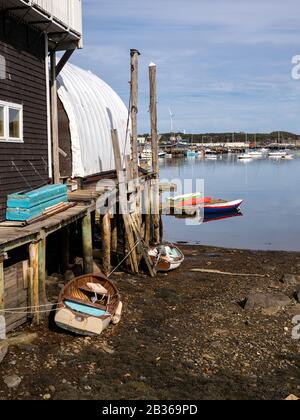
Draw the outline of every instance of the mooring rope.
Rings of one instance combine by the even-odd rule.
[[[28,315],[28,312],[32,312],[35,314],[39,314],[55,312],[58,309],[51,309],[53,306],[57,306],[57,303],[48,303],[48,304],[29,306],[20,307],[18,308],[0,309],[0,314],[13,314]],[[129,258],[132,253],[137,247],[139,245],[139,241],[137,241],[135,245],[126,256],[114,269],[108,276],[108,278],[111,277],[114,272]],[[114,297],[115,295],[111,296]]]
[[[122,261],[120,262],[108,276],[109,279],[111,275],[126,261],[137,247],[138,246],[140,242],[138,240],[135,245]]]

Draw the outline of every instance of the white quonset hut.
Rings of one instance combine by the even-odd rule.
[[[60,174],[62,178],[70,177],[77,178],[83,178],[115,170],[114,154],[111,137],[111,128],[118,129],[120,148],[122,155],[130,154],[130,124],[128,127],[128,111],[124,103],[114,90],[98,77],[89,71],[84,70],[68,63],[58,77],[59,117]]]

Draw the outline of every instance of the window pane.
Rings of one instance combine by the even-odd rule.
[[[4,107],[1,107],[0,105],[0,137],[4,137]]]
[[[19,139],[20,137],[20,111],[13,109],[9,109],[9,137]]]

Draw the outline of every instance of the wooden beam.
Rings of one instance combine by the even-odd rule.
[[[60,246],[61,250],[60,254],[61,262],[60,261],[61,268],[61,273],[63,274],[69,269],[70,259],[70,226],[66,226],[65,228],[61,229],[61,234],[60,232],[61,240]]]
[[[39,303],[43,305],[47,303],[46,288],[46,238],[44,238],[39,241],[38,246],[38,266],[39,288]]]
[[[130,51],[131,57],[131,110],[132,132],[132,139],[131,143],[132,149],[133,174],[133,178],[136,179],[138,178],[138,146],[137,142],[138,134],[137,124],[138,104],[138,67],[139,63],[138,61],[140,53],[137,50],[133,49]]]
[[[154,230],[154,240],[156,244],[159,244],[161,240],[160,235],[160,202],[159,179],[158,149],[158,139],[157,116],[157,83],[156,79],[157,73],[157,68],[155,64],[151,63],[149,67],[150,95],[150,104],[151,126],[151,134],[152,156],[152,163],[154,178],[152,181],[152,201],[151,212],[153,216]]]
[[[56,52],[52,51],[50,56],[51,70],[51,112],[52,134],[52,151],[53,173],[53,180],[55,184],[60,183],[60,179],[59,156],[59,143],[58,120],[58,111],[57,90],[56,67]]]
[[[149,250],[149,248],[148,248],[140,235],[140,234],[137,224],[136,226],[136,221],[130,216],[131,218],[133,229],[136,235],[136,236],[140,243],[141,247],[141,251],[143,255],[144,259],[150,273],[151,277],[155,277],[156,276],[156,272],[154,267],[153,266],[151,259],[148,252]]]
[[[75,50],[76,49],[68,49],[61,58],[59,62],[56,67],[56,78],[60,73],[71,57]]]
[[[4,258],[2,257],[0,257],[0,311],[1,309],[4,310],[5,308],[4,295],[5,291],[4,274]],[[2,315],[1,312],[0,315]]]
[[[30,267],[32,275],[30,286],[30,294],[32,297],[32,306],[34,307],[32,312],[33,316],[33,322],[37,324],[41,323],[40,322],[39,305],[39,253],[39,247],[38,242],[34,242],[30,244],[29,249]]]
[[[113,253],[117,253],[118,249],[118,222],[117,218],[118,216],[116,213],[113,218],[111,220],[111,250]]]
[[[152,221],[151,212],[151,184],[150,180],[145,181],[144,196],[145,216],[145,228],[144,239],[146,244],[149,245],[151,237],[151,219]]]
[[[111,270],[111,226],[110,213],[108,210],[107,213],[102,217],[101,224],[101,232],[102,244],[103,264],[102,262],[103,267],[103,271],[105,275],[106,275],[110,274]]]
[[[91,216],[89,212],[82,220],[82,238],[83,252],[84,272],[85,274],[89,274],[93,273],[93,252],[92,235]]]

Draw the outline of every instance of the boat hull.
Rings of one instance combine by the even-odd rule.
[[[157,255],[153,255],[152,253],[154,249],[153,248],[150,252],[150,258],[151,258],[157,272],[169,272],[178,269],[184,261],[185,258],[182,252],[177,247],[173,246],[172,247],[168,247],[176,253],[176,257],[172,257],[169,255],[165,255],[167,256],[161,255],[159,258],[159,260],[157,260]]]
[[[237,200],[237,201],[221,203],[209,205],[205,205],[204,207],[204,211],[205,215],[214,214],[230,213],[238,211],[243,202],[243,200]]]
[[[108,327],[111,322],[114,323],[119,322],[122,310],[122,305],[118,291],[114,284],[105,276],[101,274],[96,275],[91,274],[76,278],[70,282],[63,288],[58,300],[58,304],[55,316],[55,323],[62,329],[84,336],[98,336]]]
[[[75,313],[67,308],[63,308],[56,312],[55,321],[56,325],[61,328],[79,335],[88,336],[97,336],[101,334],[109,325],[111,323],[112,317],[110,316],[104,319],[93,317],[85,317]]]

